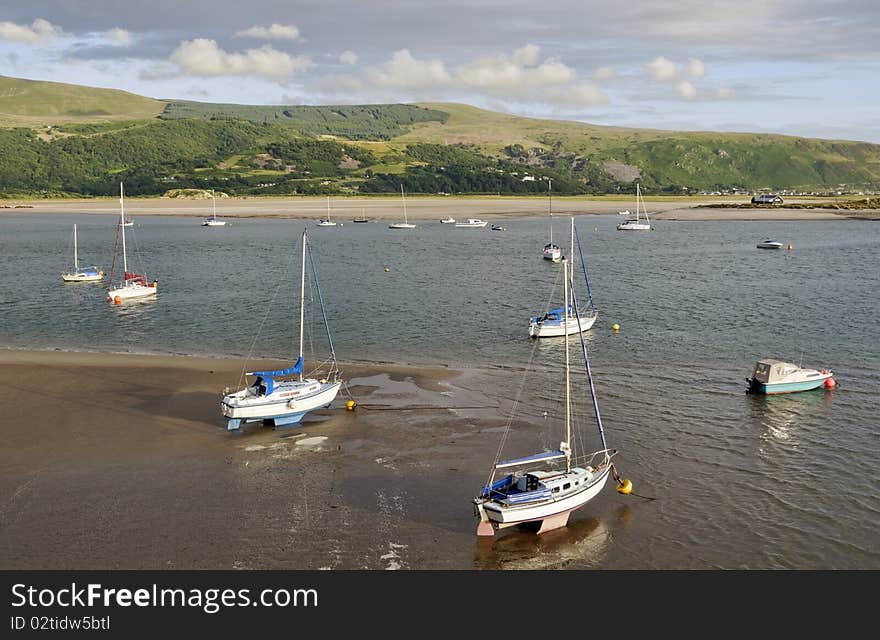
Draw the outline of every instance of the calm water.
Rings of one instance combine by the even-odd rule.
[[[622,508],[611,490],[599,527],[573,528],[559,546],[542,549],[538,558],[560,557],[563,565],[611,568],[880,568],[880,484],[876,470],[880,459],[880,362],[877,313],[880,296],[880,225],[867,221],[657,222],[655,232],[616,232],[617,215],[577,217],[599,319],[587,338],[610,444],[622,451],[619,465],[641,494],[658,498]],[[0,216],[0,265],[7,276],[0,281],[0,346],[239,356],[293,357],[300,233],[308,225],[337,353],[342,360],[373,360],[497,369],[523,366],[533,345],[527,337],[527,317],[547,308],[549,289],[559,267],[539,258],[549,229],[547,217],[505,220],[505,232],[451,228],[436,221],[421,222],[414,232],[388,230],[385,222],[321,228],[304,221],[236,220],[224,228],[202,228],[199,219],[140,216],[130,234],[130,265],[159,280],[159,299],[118,306],[106,304],[101,285],[62,285],[59,274],[72,264],[72,224],[78,224],[80,257],[109,271],[116,220],[109,216],[28,216]],[[745,380],[757,358],[779,357],[835,372],[840,388],[772,398],[745,395]],[[529,551],[514,547],[507,558],[502,547],[482,559],[486,566],[516,566]],[[513,399],[520,378],[513,372],[487,394],[501,401]],[[758,251],[755,243],[769,236],[793,247],[793,251]],[[554,240],[567,246],[568,218],[554,217]],[[536,358],[556,356],[553,342],[538,344]]]

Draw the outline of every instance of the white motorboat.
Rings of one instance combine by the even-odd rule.
[[[455,225],[456,228],[485,228],[489,222],[478,219],[473,218],[469,218],[466,222],[456,222]]]
[[[826,369],[820,370],[805,368],[792,363],[774,359],[763,359],[757,361],[751,378],[747,379],[750,392],[770,395],[812,390],[822,387],[827,388],[834,388],[836,384],[831,371]]]
[[[771,239],[765,239],[765,240],[757,244],[757,248],[764,249],[781,249],[784,245],[782,243]]]
[[[440,220],[441,224],[455,224],[456,222],[455,218],[451,217],[447,217]]]

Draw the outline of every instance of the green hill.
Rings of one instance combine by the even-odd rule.
[[[880,189],[880,145],[767,134],[688,132],[598,126],[579,122],[525,118],[450,103],[323,106],[261,106],[154,100],[119,91],[0,77],[0,195],[101,195],[114,193],[119,179],[125,179],[130,195],[157,195],[173,189],[217,188],[236,195],[348,193],[397,193],[402,183],[409,193],[545,193],[547,177],[552,178],[555,194],[630,193],[634,179],[650,194],[732,190],[873,191]]]

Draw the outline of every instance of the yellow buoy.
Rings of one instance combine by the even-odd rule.
[[[623,479],[618,485],[616,489],[618,493],[622,494],[627,495],[631,493],[633,488],[632,482],[628,479]]]
[[[619,324],[616,323],[612,325],[612,330],[616,332],[619,331],[620,327]]]
[[[356,402],[354,400],[351,400],[347,401],[345,406],[348,411],[353,411],[356,406]]]
[[[390,268],[386,266],[384,269],[385,272],[390,272]]]

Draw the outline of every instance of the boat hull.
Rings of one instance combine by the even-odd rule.
[[[771,384],[763,383],[752,378],[749,383],[749,390],[754,393],[770,395],[782,394],[813,390],[819,388],[824,388],[826,380],[832,377],[832,374],[823,374],[817,378],[809,380]]]
[[[124,300],[157,295],[157,288],[155,285],[151,286],[147,286],[137,283],[135,284],[130,284],[108,290],[107,297],[107,301],[115,302],[117,298]]]
[[[416,224],[401,223],[397,223],[389,225],[389,229],[416,229]]]
[[[651,225],[647,223],[641,223],[625,222],[617,225],[617,230],[651,230]]]
[[[569,317],[566,325],[561,320],[557,321],[539,321],[535,318],[531,319],[529,325],[529,336],[533,338],[558,337],[575,334],[589,330],[595,323],[597,318],[597,314],[590,317],[581,317],[579,323],[577,317]]]
[[[566,525],[568,514],[581,507],[599,494],[606,484],[612,468],[609,464],[600,469],[587,485],[578,491],[557,499],[552,499],[536,504],[522,504],[507,506],[493,500],[483,501],[478,507],[481,519],[477,534],[487,535],[488,528],[484,526],[487,522],[492,528],[492,535],[496,530],[533,522],[544,521],[539,533]]]
[[[322,383],[312,378],[301,381],[287,381],[279,383],[276,389],[268,396],[253,396],[248,388],[226,396],[221,402],[221,414],[228,418],[227,429],[232,430],[239,428],[241,422],[249,422],[272,420],[276,426],[291,424],[298,424],[307,413],[316,409],[329,406],[336,397],[341,386],[341,381]],[[293,398],[293,394],[301,394],[305,390],[307,394]]]
[[[202,223],[202,226],[213,227],[225,226],[226,222],[225,221],[213,220],[207,220]]]
[[[101,281],[103,278],[103,272],[96,274],[87,274],[83,273],[69,274],[62,274],[62,280],[65,282],[90,282]]]

